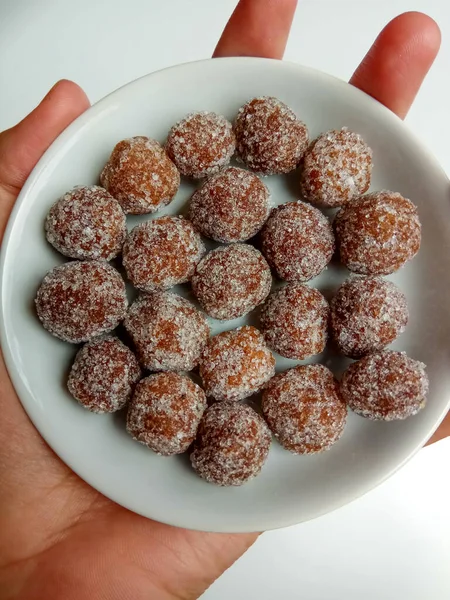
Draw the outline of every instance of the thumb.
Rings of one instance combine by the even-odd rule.
[[[0,194],[3,205],[3,192],[14,201],[29,174],[42,155],[60,133],[76,118],[90,106],[87,96],[79,86],[69,80],[61,80],[51,89],[41,102],[28,116],[15,126],[0,134]]]

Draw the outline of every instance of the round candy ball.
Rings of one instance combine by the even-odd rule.
[[[223,171],[209,178],[203,186],[193,194],[190,206],[190,219],[198,230],[207,237],[219,242],[227,243],[245,241],[256,235],[263,225],[269,214],[269,191],[257,176],[240,168],[229,167]]]
[[[133,340],[139,361],[143,367],[151,371],[189,371],[195,368],[199,362],[200,356],[209,338],[209,327],[205,316],[199,311],[187,300],[174,294],[161,292],[157,292],[141,296],[132,304],[124,321],[125,328]]]
[[[263,415],[275,436],[283,447],[295,454],[311,454],[321,452],[328,449],[339,440],[344,430],[347,413],[347,409],[339,393],[338,384],[329,370],[322,365],[313,365],[299,366],[279,374],[270,381],[263,392],[262,407]]]
[[[372,151],[360,135],[343,128],[344,129],[329,131],[319,136],[311,145],[304,157],[301,181],[301,189],[304,199],[313,204],[326,207],[336,207],[348,205],[354,199],[368,190],[370,186],[372,167]]]
[[[272,293],[262,307],[260,322],[260,328],[269,347],[282,356],[287,358],[301,360],[313,355],[321,353],[325,347],[328,335],[329,306],[326,300],[319,291],[301,284],[293,284],[284,287]]]
[[[251,100],[240,108],[234,124],[238,154],[242,161],[251,169],[264,175],[288,173],[297,167],[308,146],[309,136],[307,127],[286,104],[273,97],[259,97]]]
[[[193,291],[204,311],[211,317],[222,320],[233,319],[244,315],[248,313],[264,301],[270,291],[272,280],[270,269],[266,261],[260,252],[252,246],[243,243],[220,247],[210,252],[200,261],[192,278],[192,285]]]
[[[84,260],[113,260],[121,251],[127,232],[125,215],[119,203],[104,189],[98,186],[78,186],[68,192],[55,202],[48,213],[45,224],[45,229],[47,240],[57,250],[64,255],[72,258]]]
[[[367,275],[378,275],[389,274],[397,270],[416,255],[419,250],[421,241],[421,227],[417,210],[411,201],[397,193],[385,191],[368,194],[357,199],[350,205],[340,210],[335,219],[334,224],[341,262],[350,270],[356,273]]]
[[[157,141],[143,136],[138,136],[120,141],[113,150],[111,155],[100,176],[101,183],[120,203],[125,213],[132,214],[140,214],[153,213],[170,203],[179,188],[180,178],[178,170]]]
[[[128,347],[115,337],[108,336],[91,341],[82,347],[77,354],[68,378],[68,388],[70,393],[82,406],[95,413],[110,413],[120,410],[128,402],[137,383],[141,376],[141,370],[135,356]]]
[[[166,146],[166,151],[182,175],[197,179],[212,175],[228,164],[235,150],[235,139],[231,123],[224,117],[212,112],[197,112],[189,115],[173,126],[168,135]]]
[[[145,445],[158,454],[165,456],[169,456],[185,452],[194,441],[200,420],[207,406],[206,398],[202,389],[186,376],[177,373],[168,372],[151,375],[139,382],[128,408],[127,421],[127,430],[134,439]]]
[[[200,376],[207,396],[219,401],[234,401],[241,400],[259,391],[262,387],[275,373],[275,359],[265,343],[263,336],[255,327],[245,326],[234,330],[221,333],[210,339],[202,355],[200,362]]]
[[[268,456],[271,440],[271,434],[263,419],[249,406],[233,402],[225,402],[212,405],[207,409],[200,423],[197,436],[191,456],[192,465],[198,475],[207,481],[222,486],[234,486],[241,485],[259,474]]]
[[[205,248],[200,236],[193,226],[191,222],[182,217],[172,216],[164,216],[136,226],[128,235],[123,248],[123,264],[128,277],[135,287],[143,291],[149,292],[157,290],[166,290],[175,285],[189,281],[193,274],[197,264],[205,252]]]
[[[331,302],[331,333],[341,353],[352,358],[359,358],[367,354],[382,350],[399,336],[404,330],[408,322],[408,310],[405,296],[394,283],[378,278],[353,278],[346,281],[338,290]]]
[[[327,218],[317,209],[303,202],[291,202],[274,208],[261,232],[261,249],[269,264],[275,271],[279,278],[295,283],[307,281],[320,274],[330,261],[334,252],[335,245],[332,228]]]
[[[342,396],[352,410],[363,417],[375,420],[402,420],[416,414],[425,406],[429,385],[424,363],[409,358],[406,354],[401,352],[388,351],[379,353],[371,354],[350,365],[343,375],[340,388]]]
[[[126,295],[125,284],[119,273],[107,263],[94,261],[73,261],[53,268],[44,278],[38,291],[35,302],[37,314],[44,327],[53,335],[67,342],[78,343],[88,341],[95,337],[113,330],[125,317],[128,303]]]

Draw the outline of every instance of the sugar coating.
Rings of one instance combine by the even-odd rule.
[[[321,353],[325,347],[328,336],[329,307],[327,301],[319,291],[301,284],[290,284],[272,293],[264,304],[261,313],[260,328],[270,349],[285,357],[293,359],[302,360],[310,356]]]
[[[327,218],[317,209],[303,202],[291,202],[278,206],[272,210],[268,220],[261,231],[261,249],[270,266],[274,269],[279,278],[296,283],[307,281],[320,274],[330,261],[334,252],[335,244],[332,228]]]
[[[186,376],[171,372],[153,374],[140,381],[129,405],[127,417],[127,430],[135,440],[145,445],[158,454],[164,456],[169,456],[185,452],[194,441],[200,420],[207,406],[206,397],[202,389]]]
[[[71,394],[82,406],[95,413],[111,413],[122,409],[129,400],[136,385],[142,374],[137,359],[130,349],[117,338],[112,336],[106,336],[92,341],[84,345],[77,354],[68,378],[68,389]]]
[[[180,178],[178,170],[157,141],[143,136],[137,136],[119,142],[114,149],[100,176],[101,183],[120,203],[125,213],[132,214],[140,214],[153,213],[171,202],[179,188]]]
[[[336,216],[334,223],[337,244],[339,249],[341,262],[350,270],[356,273],[367,275],[378,275],[389,274],[397,270],[416,255],[419,250],[421,242],[421,227],[417,210],[413,203],[398,193],[387,191],[381,191],[361,196],[350,205],[340,210]]]
[[[258,233],[269,215],[269,192],[267,188],[257,176],[240,168],[229,167],[223,171],[209,178],[203,186],[192,195],[189,216],[194,225],[203,235],[216,241],[228,243],[246,241]]]
[[[319,136],[311,145],[304,157],[301,184],[302,195],[307,201],[319,206],[332,207],[345,206],[358,196],[366,192],[370,187],[372,167],[372,151],[360,135],[343,128],[344,129],[328,131]]]
[[[369,355],[350,365],[343,375],[340,388],[342,396],[352,410],[363,417],[375,420],[402,420],[416,414],[425,406],[429,383],[424,364],[410,358],[403,352],[386,351]]]
[[[275,373],[275,359],[266,345],[263,337],[257,329],[251,326],[245,326],[234,330],[221,333],[211,338],[203,352],[199,365],[200,375],[207,396],[218,401],[236,401],[241,400],[259,391],[262,387]]]
[[[266,387],[263,393],[262,405],[263,415],[275,436],[283,447],[295,454],[311,454],[321,452],[328,449],[339,440],[344,430],[347,414],[347,409],[339,393],[338,384],[333,375],[325,366],[316,364],[295,367],[274,377]]]
[[[166,151],[182,175],[197,179],[212,175],[228,164],[235,150],[235,139],[231,123],[224,117],[212,112],[203,111],[190,114],[173,126],[168,135],[166,146]]]
[[[270,291],[272,280],[270,269],[266,261],[260,252],[252,246],[244,244],[234,244],[227,246],[222,246],[208,253],[199,263],[192,278],[192,289],[204,311],[211,317],[222,320],[233,319],[248,313],[264,301]]]
[[[45,231],[48,242],[62,254],[71,258],[89,260],[112,260],[121,252],[127,231],[125,215],[119,203],[104,189],[98,186],[77,186],[57,200],[50,209],[45,222]]]
[[[403,332],[408,322],[408,310],[406,298],[402,292],[394,283],[375,277],[360,278],[354,277],[343,283],[336,293],[331,302],[331,333],[341,353],[352,358],[359,358],[367,354],[382,350]]]
[[[128,304],[126,294],[125,284],[119,273],[106,262],[90,261],[72,261],[56,267],[46,274],[38,290],[35,302],[37,314],[42,324],[50,333],[64,341],[75,343],[86,342],[99,335],[112,331],[125,317]]]
[[[288,173],[297,167],[308,146],[309,134],[306,126],[285,103],[273,97],[259,97],[249,101],[239,109],[234,125],[237,144],[237,151],[240,158],[249,168],[264,175]]]
[[[124,324],[134,343],[140,364],[145,368],[151,371],[189,371],[195,368],[199,362],[200,356],[207,343],[210,332],[206,317],[187,300],[174,294],[163,292],[155,292],[138,298],[131,306],[125,319]]]
[[[213,405],[207,409],[200,423],[196,440],[191,456],[192,465],[198,475],[207,481],[222,486],[238,486],[252,479],[259,474],[268,456],[271,440],[271,434],[263,419],[249,406],[233,402],[221,402]]]
[[[149,292],[157,290],[166,290],[175,285],[189,281],[193,274],[197,264],[205,253],[205,247],[199,234],[195,229],[190,221],[178,216],[165,216],[137,225],[128,235],[123,250],[123,264],[129,279],[140,290]]]

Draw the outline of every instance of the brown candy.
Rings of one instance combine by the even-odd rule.
[[[106,262],[88,261],[73,261],[53,268],[44,278],[38,291],[35,303],[38,316],[45,328],[55,336],[67,342],[80,343],[113,330],[125,316],[127,305],[125,283],[117,271]]]
[[[134,439],[145,445],[158,454],[168,456],[185,452],[194,441],[200,420],[207,406],[205,394],[202,389],[186,376],[175,373],[167,372],[154,374],[142,380],[137,386],[135,392],[129,405],[127,419],[127,429]]]
[[[235,137],[232,130],[232,126],[225,117],[212,112],[197,112],[189,115],[172,127],[168,135],[166,146],[166,151],[179,170],[182,175],[196,179],[212,175],[228,164],[235,150]]]
[[[424,364],[408,357],[405,353],[388,351],[369,355],[349,366],[342,378],[340,389],[343,398],[351,409],[361,416],[375,420],[402,420],[418,413],[425,405],[429,386]]]
[[[178,170],[157,141],[143,136],[138,136],[120,141],[113,150],[111,155],[100,176],[101,183],[121,205],[125,213],[134,214],[141,214],[152,213],[169,204],[174,197],[179,187],[180,181]]]
[[[247,171],[234,167],[229,167],[223,171],[209,178],[203,186],[193,194],[190,206],[190,218],[195,226],[203,235],[217,241],[226,243],[244,241],[254,236],[261,228],[269,215],[269,191],[257,176]]]
[[[397,193],[388,191],[382,191],[361,196],[350,205],[340,210],[335,219],[334,224],[341,262],[351,271],[366,275],[378,275],[389,274],[397,270],[416,255],[420,247],[421,239],[421,227],[416,207],[407,199]]]
[[[217,401],[232,400],[241,400],[259,391],[266,382],[275,374],[275,359],[267,347],[261,334],[255,327],[245,326],[234,330],[224,332],[211,338],[202,355],[200,362],[200,374],[206,394]]]
[[[272,379],[266,387],[263,393],[262,405],[263,415],[272,431],[282,446],[295,454],[310,454],[319,452],[329,449],[341,437],[346,423],[347,409],[338,392],[338,385],[331,372],[324,365],[311,365],[299,366],[279,374]]]
[[[78,186],[65,194],[53,204],[46,219],[45,230],[47,239],[60,253],[71,258],[89,260],[112,260],[121,252],[127,231],[125,215],[119,203],[104,189],[98,186]]]
[[[193,274],[197,264],[205,252],[205,248],[200,236],[191,223],[182,217],[170,216],[165,216],[138,225],[130,232],[126,240],[123,251],[123,264],[130,280],[140,290],[149,292],[157,290],[166,290],[175,285],[189,281]]]
[[[348,205],[354,199],[368,190],[370,186],[372,167],[372,151],[360,136],[344,128],[340,130],[329,131],[319,136],[311,145],[304,157],[301,184],[302,195],[306,200],[318,206],[335,207]]]
[[[267,458],[271,441],[270,432],[262,418],[249,406],[233,402],[225,402],[212,405],[207,409],[200,423],[197,437],[191,456],[192,465],[198,475],[207,481],[222,486],[234,486],[241,485],[259,474]]]
[[[209,328],[205,316],[199,311],[187,300],[174,294],[161,292],[157,292],[139,297],[131,306],[125,319],[124,324],[134,343],[139,361],[143,367],[151,371],[190,371],[197,366],[201,354],[208,340],[209,334]]]
[[[261,245],[262,251],[268,262],[279,278],[296,283],[307,281],[320,274],[330,261],[334,251],[334,237],[331,225],[326,217],[317,209],[303,202],[290,202],[274,208],[261,232]]]
[[[82,347],[77,354],[68,378],[68,388],[70,393],[79,403],[92,412],[97,413],[112,413],[123,408],[131,396],[135,386],[141,376],[141,370],[136,358],[129,348],[118,339],[112,336],[108,336],[91,341]]]
[[[286,173],[296,168],[308,146],[309,136],[306,126],[286,104],[273,97],[259,97],[251,100],[240,108],[234,124],[238,155],[249,168],[264,175],[279,174]]]
[[[248,313],[264,301],[270,291],[272,280],[270,269],[262,254],[252,246],[244,244],[235,244],[227,246],[222,246],[209,253],[200,261],[192,278],[192,288],[203,310],[211,317],[222,320],[233,319]]]
[[[272,293],[263,306],[261,313],[260,328],[269,347],[274,351],[287,358],[302,360],[310,356],[320,353],[324,350],[328,335],[327,331],[328,327],[329,311],[328,303],[318,290],[299,284],[293,284],[284,287]]]
[[[331,329],[333,337],[339,349],[344,355],[354,358],[359,358],[369,353],[380,351],[396,339],[404,330],[408,321],[408,310],[405,296],[394,283],[378,278],[355,278],[346,281],[338,290],[331,302]]]

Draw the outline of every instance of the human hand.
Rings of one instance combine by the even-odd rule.
[[[254,542],[257,534],[235,535],[202,533],[173,528],[142,518],[111,502],[82,481],[54,455],[31,424],[17,397],[1,359],[0,364],[0,413],[2,417],[0,432],[0,599],[11,600],[148,599],[163,600],[196,598]],[[405,116],[439,48],[440,34],[436,24],[423,14],[411,13],[397,18],[386,27],[350,81],[382,102],[401,117]],[[17,126],[0,134],[0,233],[1,237],[12,207],[23,184],[41,155],[63,129],[90,105],[84,92],[72,82],[62,81],[57,84],[35,110]],[[214,56],[246,55],[282,58],[297,0],[241,0],[218,44]],[[450,434],[450,421],[441,430],[441,437]]]

